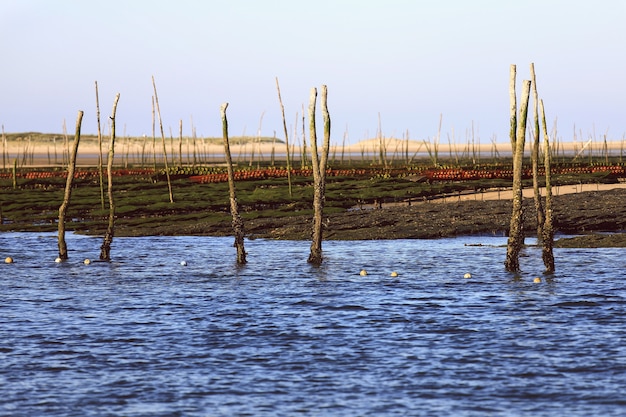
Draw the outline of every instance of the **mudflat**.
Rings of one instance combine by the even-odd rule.
[[[512,207],[511,199],[482,199],[479,194],[460,199],[449,198],[447,202],[421,202],[409,204],[383,206],[379,208],[358,208],[340,213],[333,213],[326,216],[324,238],[330,240],[424,239],[469,235],[507,235]],[[620,233],[626,229],[626,189],[615,188],[606,190],[565,193],[553,197],[555,231],[557,235],[583,235],[575,238],[558,239],[557,246],[566,247],[626,247],[626,234]],[[262,218],[245,221],[246,237],[257,238],[301,240],[310,238],[312,217],[308,216],[292,216],[294,217]],[[158,234],[228,235],[232,233],[229,224],[196,224],[183,229],[174,224],[170,226],[166,222],[158,230]],[[536,212],[533,199],[526,198],[524,202],[525,212],[524,228],[528,236],[535,236],[537,227]]]

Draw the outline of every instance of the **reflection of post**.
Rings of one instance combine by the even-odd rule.
[[[244,227],[243,222],[239,214],[234,180],[234,175],[228,137],[228,126],[226,114],[228,103],[224,103],[221,107],[221,115],[223,131],[223,135],[228,176],[230,201],[230,207],[232,218],[232,225],[235,236],[235,246],[237,250],[237,264],[246,264],[246,254],[244,246]]]
[[[309,108],[310,128],[310,135],[314,182],[314,197],[313,206],[314,210],[313,229],[313,234],[310,255],[307,262],[318,265],[322,263],[323,213],[325,194],[325,183],[326,169],[330,144],[330,119],[327,106],[327,87],[323,84],[321,92],[321,102],[324,124],[324,141],[321,156],[318,156],[315,120],[315,111],[317,91],[314,87],[311,91]]]
[[[71,198],[72,186],[75,170],[78,146],[80,141],[80,134],[83,115],[83,111],[79,111],[76,123],[76,131],[71,155],[69,163],[65,190],[64,199],[59,209],[58,241],[59,254],[59,258],[63,260],[68,259],[67,248],[65,237],[65,221],[67,209]]]
[[[110,260],[110,250],[113,239],[114,233],[115,209],[112,188],[112,172],[114,155],[115,137],[115,125],[116,109],[120,94],[118,93],[115,98],[111,118],[111,134],[108,154],[107,167],[108,192],[109,206],[109,220],[103,243],[101,247],[100,260]]]
[[[526,79],[523,83],[522,101],[516,133],[515,148],[513,158],[513,205],[507,249],[507,255],[505,263],[505,267],[507,271],[515,272],[519,270],[519,254],[524,244],[523,221],[523,207],[522,178],[523,158],[525,142],[525,136],[527,116],[531,82]]]

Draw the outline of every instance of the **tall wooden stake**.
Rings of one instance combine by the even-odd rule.
[[[59,258],[63,260],[68,259],[67,246],[65,239],[65,224],[67,208],[68,208],[71,197],[78,148],[80,140],[80,134],[83,115],[83,111],[79,111],[76,123],[76,128],[74,141],[72,151],[69,162],[64,198],[59,210],[58,239]]]
[[[170,175],[169,171],[167,154],[165,138],[162,121],[156,86],[154,76],[152,76],[152,80],[154,91],[154,97],[158,116],[162,141],[164,160],[164,164],[166,175],[168,187],[170,203],[174,203],[173,194]]]
[[[327,88],[324,84],[321,89],[321,105],[323,114],[324,128],[324,139],[321,156],[318,156],[316,128],[315,123],[315,109],[316,105],[317,89],[313,88],[310,95],[309,113],[310,123],[311,158],[313,166],[314,186],[314,199],[313,203],[314,213],[312,242],[308,262],[316,265],[320,265],[323,259],[322,252],[323,228],[323,212],[325,196],[325,180],[327,163],[330,144],[330,119],[327,106]]]
[[[545,199],[545,220],[543,228],[542,251],[542,258],[546,268],[545,273],[550,274],[555,273],[555,264],[553,252],[553,240],[554,236],[553,223],[552,194],[551,185],[551,153],[544,108],[543,99],[539,102],[544,134],[544,157],[545,179],[546,194]]]
[[[246,254],[244,246],[244,236],[245,234],[243,222],[239,214],[236,196],[236,191],[234,179],[234,174],[232,164],[232,159],[230,151],[228,133],[228,124],[226,114],[228,103],[223,103],[221,107],[221,114],[223,135],[228,176],[229,185],[230,207],[232,219],[232,225],[235,236],[235,241],[234,245],[237,250],[237,264],[246,264]]]
[[[99,179],[101,202],[101,207],[104,211],[105,204],[104,197],[104,179],[103,166],[102,143],[101,126],[99,102],[98,87],[97,80],[95,83],[96,106],[97,128],[98,145],[99,149],[98,158],[98,165]]]
[[[520,110],[519,120],[517,124],[517,132],[513,157],[513,206],[508,239],[507,252],[505,267],[507,271],[515,272],[519,271],[519,254],[524,244],[523,219],[523,192],[522,178],[523,158],[525,142],[525,136],[531,81],[525,80],[523,84],[522,100]]]
[[[116,114],[116,109],[120,96],[119,92],[115,98],[112,111],[111,120],[111,134],[107,161],[108,189],[109,211],[109,220],[103,243],[101,247],[100,260],[110,260],[110,250],[114,235],[115,209],[112,187],[112,172],[114,156],[114,150],[116,134],[115,120]]]
[[[286,167],[287,171],[288,187],[289,195],[291,198],[292,194],[291,167],[291,161],[290,154],[288,133],[283,102],[282,101],[279,84],[278,77],[276,77],[276,84],[278,95],[279,102],[281,110],[283,122],[284,133],[285,137],[286,155]]]
[[[537,237],[538,245],[543,240],[543,229],[545,221],[545,217],[539,185],[539,159],[540,137],[540,130],[538,104],[538,95],[536,81],[536,77],[533,62],[530,65],[531,80],[533,93],[533,112],[534,116],[533,123],[533,134],[534,138],[531,157],[533,181],[534,199],[537,218]]]
[[[510,131],[509,135],[513,153],[514,155],[516,149],[517,119],[517,110],[516,87],[516,65],[512,64],[510,67],[510,82],[509,86],[510,104]]]

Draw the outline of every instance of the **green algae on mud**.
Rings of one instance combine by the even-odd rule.
[[[503,180],[424,181],[415,175],[378,175],[344,176],[328,177],[325,214],[326,219],[324,238],[330,240],[430,238],[464,235],[489,234],[503,235],[507,233],[511,211],[510,200],[480,201],[480,190],[505,187],[509,184]],[[229,236],[233,233],[228,207],[228,183],[198,183],[190,180],[188,175],[173,175],[174,203],[170,203],[166,182],[153,175],[123,175],[114,178],[114,190],[117,207],[116,236],[193,235]],[[236,183],[241,213],[248,238],[293,239],[310,239],[312,212],[312,177],[296,176],[293,180],[293,197],[289,197],[286,178],[268,178],[240,181]],[[57,229],[58,210],[63,198],[64,179],[60,177],[38,178],[19,178],[14,190],[11,178],[0,178],[0,207],[2,220],[0,231],[53,231]],[[626,190],[607,192],[588,192],[555,197],[555,226],[560,234],[626,231]],[[68,214],[67,230],[94,235],[103,235],[107,226],[108,206],[102,204],[97,176],[87,176],[76,179]],[[473,201],[454,201],[442,204],[429,202],[444,195],[454,197],[466,192],[479,192]],[[586,243],[579,239],[577,245],[626,246],[617,234],[611,245],[607,238],[587,238]],[[529,200],[525,226],[526,231],[535,230],[531,200]],[[562,177],[560,182],[602,181],[611,179],[596,175],[587,179]]]

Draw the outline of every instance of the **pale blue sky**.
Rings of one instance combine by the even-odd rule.
[[[518,84],[529,76],[529,63],[535,62],[540,97],[544,99],[550,126],[557,117],[560,137],[570,140],[574,129],[585,137],[608,133],[608,139],[621,140],[626,132],[626,55],[623,48],[626,37],[626,0],[527,0],[523,2],[504,0],[231,0],[227,1],[179,0],[1,0],[0,5],[0,121],[6,132],[61,132],[64,120],[72,132],[78,110],[84,110],[83,133],[96,133],[94,82],[98,80],[103,121],[108,118],[115,93],[121,93],[117,116],[118,135],[151,135],[151,75],[155,76],[166,135],[171,127],[177,136],[179,119],[183,121],[185,135],[191,134],[192,119],[198,136],[221,136],[220,104],[229,101],[228,115],[231,135],[256,135],[262,114],[262,135],[283,137],[274,77],[279,77],[290,133],[303,106],[308,106],[310,88],[328,85],[334,143],[340,143],[347,129],[350,144],[376,135],[379,112],[384,136],[402,137],[407,131],[413,140],[435,137],[440,117],[443,113],[442,142],[454,133],[456,142],[465,142],[473,123],[476,137],[487,144],[494,136],[498,142],[508,142],[509,104],[508,90],[509,64],[518,64]]]

